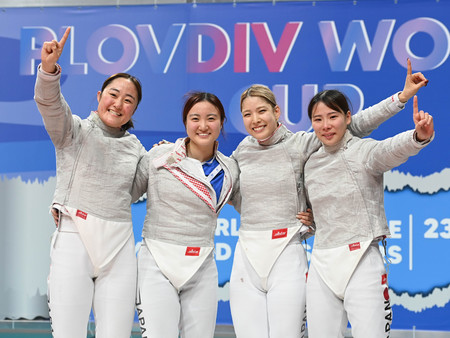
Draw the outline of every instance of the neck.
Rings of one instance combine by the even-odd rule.
[[[214,154],[214,143],[211,148],[211,146],[207,147],[203,147],[201,148],[194,145],[190,142],[186,145],[187,155],[188,157],[196,159],[200,161],[200,162],[204,162],[212,158]]]

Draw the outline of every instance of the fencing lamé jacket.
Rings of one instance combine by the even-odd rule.
[[[382,141],[371,139],[361,139],[354,136],[348,130],[340,143],[334,147],[323,146],[309,158],[305,166],[305,184],[309,199],[313,207],[316,230],[314,244],[315,249],[328,249],[390,235],[385,214],[383,173],[403,163],[411,156],[415,155],[429,143],[421,143],[414,140],[413,130],[407,131]]]
[[[132,197],[132,191],[137,165],[140,159],[145,153],[145,149],[135,135],[128,132],[106,126],[95,112],[91,112],[90,116],[86,119],[82,119],[72,113],[60,90],[60,83],[61,71],[56,75],[43,73],[39,66],[35,90],[35,100],[43,118],[45,127],[55,147],[57,169],[57,183],[53,203],[72,207],[106,220],[119,221],[131,221],[131,205],[139,196]]]
[[[135,185],[135,177],[137,165],[145,153],[145,149],[136,137],[128,132],[105,125],[95,111],[86,119],[82,119],[72,113],[61,92],[60,85],[61,69],[55,74],[44,73],[39,66],[35,88],[35,100],[44,122],[45,127],[55,147],[57,182],[52,204],[73,220],[96,271],[106,266],[122,248],[132,235],[131,203],[139,198]],[[57,237],[55,231],[54,242]]]
[[[318,149],[321,144],[314,133],[301,131],[293,134],[285,126],[281,125],[271,138],[261,143],[251,136],[247,136],[239,145],[231,156],[238,162],[240,173],[240,193],[242,197],[241,208],[241,225],[240,229],[254,231],[273,229],[280,227],[290,227],[300,224],[296,217],[297,212],[306,211],[306,201],[303,184],[303,169],[306,161],[312,153]],[[404,106],[398,99],[397,94],[373,106],[368,108],[353,116],[350,128],[354,134],[364,136],[370,133],[380,124],[400,111]]]
[[[238,187],[238,168],[235,161],[225,156],[216,149],[215,156],[224,171],[223,185],[220,196],[216,196],[216,192],[206,178],[200,161],[187,157],[185,149],[185,139],[180,139],[174,144],[164,144],[150,150],[140,163],[138,175],[143,182],[148,182],[147,195],[147,213],[144,224],[143,237],[177,245],[204,246],[212,247],[214,243],[214,234],[217,222],[217,218],[220,211],[234,193],[234,189]]]
[[[334,146],[323,146],[311,156],[305,166],[305,186],[313,209],[316,227],[314,246],[311,259],[311,263],[324,281],[337,297],[344,299],[347,285],[364,254],[374,242],[390,235],[385,214],[384,203],[384,194],[383,173],[405,162],[409,157],[417,154],[428,142],[416,142],[413,129],[382,141],[356,138],[347,130],[341,142]]]
[[[241,223],[239,233],[239,240],[248,258],[260,276],[268,274],[277,257],[293,236],[300,232],[306,237],[311,235],[296,217],[297,212],[306,211],[307,203],[304,187],[303,176],[304,165],[311,154],[318,149],[321,143],[313,133],[301,131],[294,134],[281,124],[273,135],[267,140],[260,142],[251,136],[247,136],[239,145],[232,155],[239,165],[240,174],[239,178],[241,202]],[[404,106],[398,99],[398,93],[362,111],[354,116],[349,128],[358,135],[367,135],[380,124],[401,110]]]

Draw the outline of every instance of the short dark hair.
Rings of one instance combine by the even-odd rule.
[[[322,102],[328,107],[337,111],[339,111],[345,114],[349,111],[351,111],[350,107],[349,109],[350,102],[345,94],[337,90],[325,90],[316,94],[311,100],[308,106],[308,115],[311,120],[314,107],[320,102]]]
[[[136,110],[142,98],[142,87],[140,81],[134,76],[130,74],[126,73],[117,73],[113,75],[112,75],[105,80],[101,88],[101,93],[103,93],[104,89],[111,83],[115,80],[119,78],[123,78],[132,82],[136,88],[138,97],[137,98]],[[127,130],[134,127],[134,125],[132,119],[130,118],[128,122],[121,126],[122,131],[123,130]]]

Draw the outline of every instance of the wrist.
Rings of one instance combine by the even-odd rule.
[[[422,145],[426,144],[431,141],[431,136],[429,137],[423,137],[418,134],[417,131],[414,131],[413,137],[416,142]]]
[[[52,71],[46,67],[41,63],[39,67],[41,72],[42,72],[48,75],[58,75],[61,71],[61,69],[59,65],[55,64],[54,67],[53,71]],[[50,66],[49,68],[51,68]]]
[[[400,91],[402,92],[399,92],[398,97],[399,101],[403,104],[407,103],[408,99],[404,93],[404,91]]]

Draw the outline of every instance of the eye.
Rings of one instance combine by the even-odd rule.
[[[249,113],[245,113],[244,112],[243,117],[250,117],[251,114]]]

